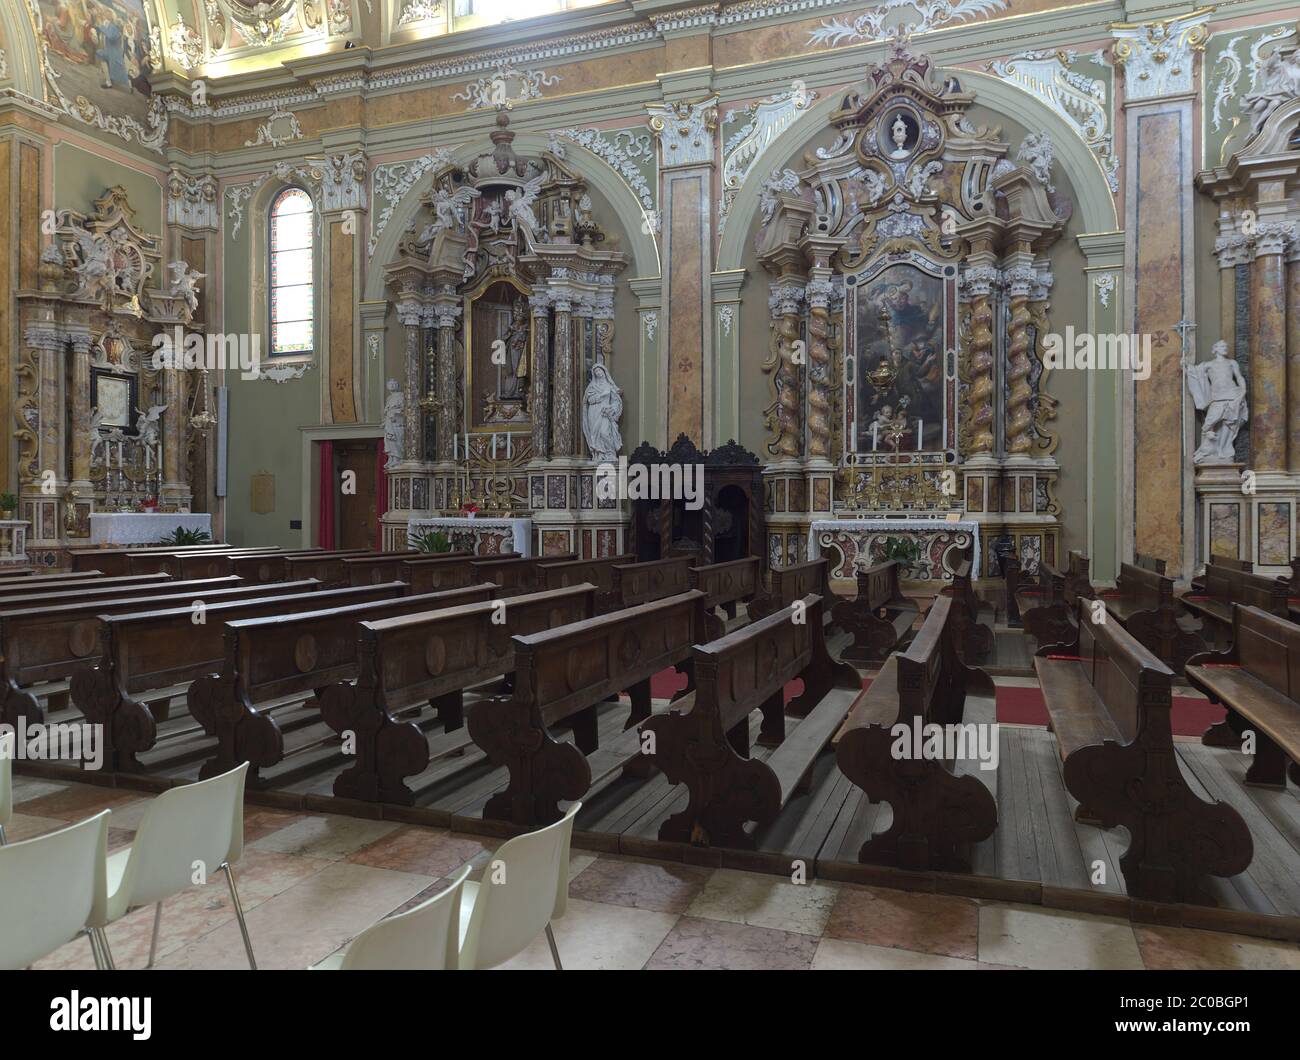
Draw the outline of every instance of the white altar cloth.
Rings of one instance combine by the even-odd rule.
[[[454,517],[410,518],[408,525],[408,539],[422,533],[441,530],[449,535],[468,533],[473,535],[476,553],[484,554],[484,550],[480,547],[485,530],[496,533],[506,530],[506,536],[501,539],[500,552],[517,552],[524,557],[531,556],[531,538],[532,520],[527,518],[502,518],[477,516],[471,519],[467,517]]]
[[[941,516],[934,518],[874,518],[815,520],[811,523],[808,544],[808,559],[820,559],[823,535],[830,537],[836,534],[855,535],[860,551],[864,551],[872,537],[908,531],[927,531],[934,534],[960,532],[970,534],[974,545],[973,554],[972,579],[980,576],[981,551],[979,537],[979,524],[972,520],[950,521]],[[837,576],[852,577],[851,573],[846,572]]]
[[[90,514],[90,543],[116,545],[155,544],[179,527],[189,530],[203,530],[211,533],[211,513],[189,513],[107,512]]]

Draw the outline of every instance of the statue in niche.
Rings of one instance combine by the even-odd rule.
[[[513,303],[511,309],[511,318],[506,337],[507,350],[513,378],[512,393],[504,396],[521,398],[526,401],[529,381],[528,347],[530,332],[530,324],[527,307],[524,298],[517,298]]]
[[[481,403],[474,413],[471,425],[477,427],[528,423],[530,414],[529,397],[532,325],[526,297],[515,285],[501,282],[492,285],[471,307],[471,328],[473,391],[481,395]]]
[[[919,129],[915,127],[914,122],[904,112],[897,112],[889,126],[889,137],[895,147],[887,154],[889,159],[897,161],[905,160],[913,153],[919,134]]]
[[[614,382],[602,360],[598,360],[591,370],[591,378],[585,391],[582,414],[583,433],[592,458],[599,463],[614,463],[623,443],[618,426],[623,410],[622,391]]]
[[[387,393],[383,414],[383,432],[385,455],[385,469],[391,468],[403,459],[405,430],[404,396],[396,379],[389,379],[386,385]]]
[[[1234,448],[1237,435],[1248,418],[1246,387],[1235,360],[1229,356],[1226,342],[1220,340],[1211,348],[1214,355],[1212,361],[1196,364],[1188,355],[1183,358],[1182,365],[1186,373],[1188,386],[1198,411],[1205,411],[1200,443],[1193,456],[1194,464],[1232,463],[1235,459]]]

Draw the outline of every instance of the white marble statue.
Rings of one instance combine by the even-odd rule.
[[[100,428],[103,422],[103,415],[97,406],[91,409],[91,421],[89,429],[91,462],[95,462],[97,452],[102,454],[106,446],[106,440],[100,433]]]
[[[97,298],[109,282],[112,272],[112,246],[107,238],[78,230],[76,236],[80,251],[80,261],[72,270],[79,280],[75,296]]]
[[[384,444],[386,457],[385,468],[391,468],[403,459],[405,431],[404,396],[397,379],[390,379],[387,383],[387,394],[383,415]]]
[[[457,228],[465,228],[465,209],[474,198],[480,197],[481,193],[476,189],[468,186],[464,186],[452,192],[442,187],[436,188],[427,202],[434,215],[434,219],[421,233],[419,240],[422,243],[431,241],[442,231]]]
[[[623,444],[618,425],[623,411],[622,391],[614,382],[603,362],[598,361],[591,370],[591,378],[585,391],[582,414],[583,433],[592,458],[599,463],[614,463]]]
[[[197,312],[198,306],[198,286],[197,281],[205,277],[205,274],[192,270],[187,262],[180,260],[167,263],[172,273],[171,295],[181,295],[192,313]]]
[[[516,230],[522,227],[530,240],[537,238],[539,225],[532,207],[538,199],[544,176],[540,175],[519,190],[509,189],[505,194],[506,212]]]
[[[1212,347],[1213,359],[1203,363],[1194,363],[1189,355],[1181,361],[1187,375],[1187,383],[1197,409],[1205,412],[1200,443],[1193,456],[1194,464],[1229,463],[1235,461],[1234,448],[1236,437],[1248,418],[1248,408],[1246,386],[1236,363],[1229,355],[1226,343],[1220,340]]]

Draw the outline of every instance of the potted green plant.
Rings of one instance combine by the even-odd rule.
[[[18,498],[14,493],[7,491],[0,493],[0,518],[7,520],[13,519],[17,510]]]
[[[451,542],[447,534],[440,530],[419,533],[410,539],[410,544],[418,551],[429,553],[445,553],[451,551]]]
[[[910,538],[889,536],[885,540],[881,549],[881,560],[891,560],[899,562],[901,577],[911,576],[919,573],[916,569],[916,564],[922,554],[922,548],[919,542]]]
[[[189,529],[182,527],[176,527],[171,533],[165,536],[156,543],[160,545],[169,545],[186,546],[204,544],[211,542],[211,535],[207,530],[199,529]]]

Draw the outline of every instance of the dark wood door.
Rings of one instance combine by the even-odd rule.
[[[337,500],[337,520],[336,547],[343,549],[356,548],[376,549],[378,538],[378,518],[376,488],[378,449],[378,439],[335,441],[335,469],[340,491]],[[354,473],[355,492],[345,489],[348,470]]]

